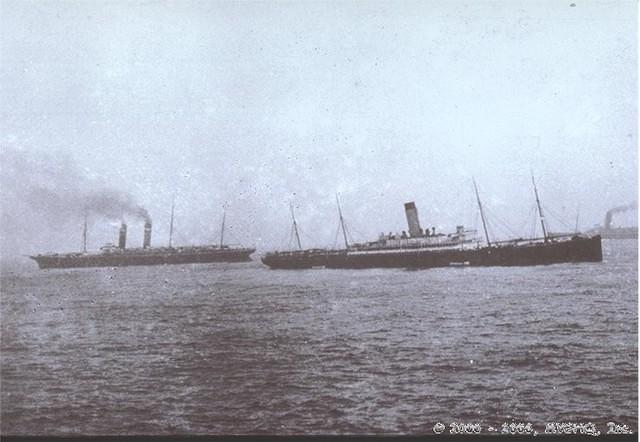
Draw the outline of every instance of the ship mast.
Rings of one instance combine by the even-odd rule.
[[[296,241],[297,241],[298,249],[301,250],[302,248],[298,231],[297,224],[294,213],[293,204],[290,204],[290,209],[293,222],[293,229],[295,233]]]
[[[548,242],[548,236],[546,227],[545,220],[540,203],[537,188],[534,177],[532,172],[532,181],[538,210],[544,238],[544,242]]]
[[[169,248],[173,247],[172,246],[172,242],[174,223],[174,213],[175,199],[176,198],[172,199],[171,212],[170,222],[169,241]]]
[[[489,247],[491,246],[491,242],[490,241],[486,222],[484,212],[479,195],[478,189],[474,178],[472,178],[474,186],[476,196],[481,216],[484,231],[486,240]]]
[[[83,252],[86,253],[87,251],[87,214],[86,211],[84,215],[83,234]]]
[[[336,200],[338,208],[340,222],[343,234],[345,246],[348,250],[349,246],[345,226],[340,204],[338,194],[336,194]]]
[[[223,214],[221,230],[220,241],[220,248],[224,247],[223,246],[224,232],[226,216],[226,208],[223,208]]]

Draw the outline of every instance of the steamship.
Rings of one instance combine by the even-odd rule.
[[[343,269],[386,268],[429,268],[455,266],[527,266],[574,262],[602,262],[601,236],[597,235],[575,234],[553,234],[548,232],[534,180],[533,183],[538,211],[543,233],[541,238],[520,238],[504,241],[491,241],[488,234],[487,223],[477,187],[474,180],[475,192],[485,235],[484,244],[472,236],[475,230],[467,230],[461,225],[457,226],[456,231],[448,234],[437,232],[435,227],[423,230],[420,226],[417,208],[414,202],[405,203],[405,212],[408,225],[408,233],[404,231],[400,234],[381,234],[377,240],[358,244],[349,243],[339,202],[338,210],[345,246],[340,249],[302,249],[292,207],[293,230],[298,246],[297,250],[268,253],[262,257],[262,263],[273,269],[308,269],[317,267]]]
[[[628,211],[637,210],[637,202],[633,202],[626,205],[613,208],[606,212],[604,222],[604,226],[597,226],[589,231],[589,233],[598,234],[604,239],[638,239],[638,226],[624,227],[614,226],[613,219],[615,214]]]
[[[172,206],[169,247],[151,247],[151,240],[152,224],[150,220],[145,220],[143,243],[142,247],[132,248],[126,248],[127,236],[127,224],[123,221],[119,230],[118,245],[108,244],[102,247],[99,252],[86,252],[87,221],[85,216],[83,235],[83,252],[60,254],[42,254],[29,257],[36,261],[40,269],[59,268],[104,267],[135,266],[175,264],[226,262],[244,262],[251,261],[250,255],[255,252],[255,248],[247,248],[239,246],[232,246],[224,244],[224,225],[225,215],[223,219],[220,243],[215,245],[189,246],[180,246],[176,247],[172,246],[173,224],[173,215],[174,211]]]

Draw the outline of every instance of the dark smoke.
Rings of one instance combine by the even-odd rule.
[[[49,156],[36,157],[25,151],[12,148],[2,148],[0,160],[2,164],[2,187],[4,191],[8,190],[31,206],[35,213],[44,209],[67,216],[72,215],[84,216],[84,214],[101,216],[110,220],[119,220],[124,217],[131,217],[150,222],[150,217],[147,211],[134,201],[132,196],[123,191],[112,188],[105,183],[90,179],[68,159],[59,159]]]
[[[77,230],[79,221],[86,215],[94,221],[101,219],[116,221],[131,219],[139,219],[149,223],[151,219],[147,211],[137,203],[131,195],[100,180],[88,176],[86,172],[78,168],[71,158],[49,155],[35,155],[25,150],[12,147],[0,146],[1,226],[2,259],[9,255],[32,253],[46,248],[55,250],[65,244],[69,247],[70,238]]]
[[[151,223],[151,219],[147,211],[142,207],[136,204],[130,195],[124,193],[113,189],[102,189],[93,191],[82,196],[83,201],[81,204],[80,209],[90,214],[95,214],[100,215],[108,219],[118,219],[126,215],[141,219],[148,223]]]
[[[607,229],[611,228],[612,221],[613,215],[618,213],[637,209],[637,205],[636,201],[626,205],[616,207],[611,209],[606,213],[605,220],[604,224]]]
[[[613,208],[609,212],[613,214],[630,210],[633,210],[637,208],[637,204],[636,202],[632,202],[632,203],[625,205]]]

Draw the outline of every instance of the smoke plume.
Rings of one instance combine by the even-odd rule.
[[[614,208],[609,211],[612,215],[613,214],[630,210],[633,210],[637,208],[637,204],[636,202],[632,202],[632,203]]]
[[[114,221],[139,219],[151,223],[149,213],[136,202],[132,196],[100,180],[89,176],[88,172],[78,168],[71,158],[48,155],[35,155],[23,149],[12,147],[0,146],[0,153],[1,219],[0,238],[2,245],[2,258],[15,254],[32,253],[36,251],[64,249],[69,247],[70,240],[76,232],[79,221],[86,215],[94,221],[101,219]],[[77,249],[77,243],[71,245]]]
[[[149,214],[144,208],[136,204],[130,195],[124,193],[113,189],[98,189],[81,196],[82,200],[79,207],[88,214],[100,215],[108,219],[117,219],[128,216],[135,217],[150,223],[151,221]]]
[[[607,229],[611,228],[612,223],[613,215],[618,213],[637,209],[637,202],[633,202],[626,205],[616,207],[611,209],[606,213],[605,220],[604,224]]]

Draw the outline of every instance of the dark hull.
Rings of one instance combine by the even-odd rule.
[[[251,261],[250,256],[256,249],[228,249],[230,250],[190,251],[178,251],[151,253],[139,253],[131,252],[68,256],[68,255],[49,256],[45,255],[30,257],[38,263],[40,269],[55,268],[107,267],[156,265],[225,262],[244,262]]]
[[[603,239],[638,239],[638,228],[613,228],[611,229],[605,229],[601,231],[601,235]]]
[[[595,235],[599,235],[603,239],[638,239],[638,227],[620,227],[618,228],[599,228],[593,229],[588,231],[587,234]]]
[[[359,252],[343,250],[334,251],[328,250],[323,252],[315,251],[307,253],[301,252],[278,254],[269,254],[261,259],[264,264],[274,269],[305,269],[316,267],[355,269],[372,268],[429,268],[455,266],[528,266],[572,262],[602,262],[601,236],[591,238],[576,237],[562,241],[541,242],[529,244],[495,246],[472,249],[452,249],[440,250],[423,248],[419,249],[402,249]]]

